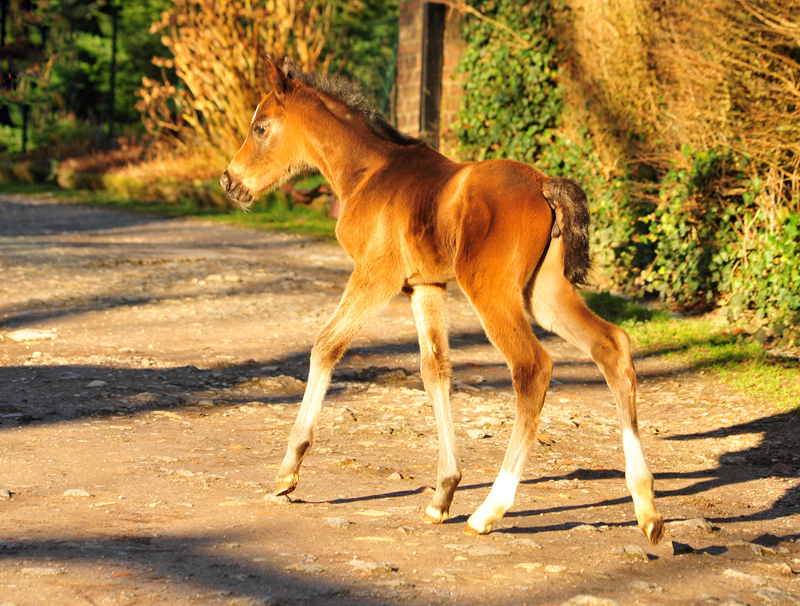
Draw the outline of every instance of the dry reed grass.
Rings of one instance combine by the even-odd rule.
[[[661,173],[671,167],[686,168],[685,148],[700,151],[728,148],[752,161],[746,169],[763,183],[757,203],[773,226],[792,209],[800,211],[800,11],[799,0],[565,0],[574,18],[564,27],[563,38],[572,61],[568,71],[573,98],[588,100],[586,115],[609,174],[619,174],[643,164]]]
[[[148,129],[165,148],[191,150],[203,145],[222,158],[232,156],[246,133],[254,108],[265,92],[262,72],[267,54],[277,58],[290,57],[302,68],[308,70],[326,70],[329,60],[323,51],[330,29],[335,3],[318,0],[177,0],[173,7],[164,12],[160,21],[152,26],[151,31],[163,33],[162,42],[173,54],[173,59],[155,58],[153,62],[163,68],[162,81],[144,79],[138,106]],[[167,77],[167,68],[174,69],[181,84],[172,84]]]

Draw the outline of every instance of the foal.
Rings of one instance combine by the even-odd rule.
[[[424,514],[425,523],[445,522],[461,474],[450,405],[451,374],[445,316],[446,282],[456,280],[472,303],[491,342],[500,350],[509,365],[517,398],[516,419],[502,467],[488,496],[468,520],[465,533],[483,534],[511,508],[529,449],[534,437],[554,364],[536,338],[524,313],[526,309],[541,326],[558,334],[591,356],[601,369],[616,400],[626,463],[626,477],[640,528],[654,545],[663,537],[663,521],[654,504],[653,478],[647,467],[638,433],[635,398],[635,378],[627,333],[594,315],[585,305],[574,286],[585,282],[588,266],[588,206],[584,192],[573,180],[551,179],[525,164],[504,160],[469,163],[453,163],[421,141],[398,132],[367,104],[359,91],[346,83],[298,72],[288,60],[282,71],[270,58],[267,68],[270,89],[255,111],[247,138],[219,181],[230,196],[246,206],[258,193],[278,186],[295,173],[311,168],[320,169],[341,201],[336,237],[356,264],[337,310],[318,334],[312,351],[308,384],[277,478],[276,495],[291,493],[297,486],[300,464],[312,444],[317,421],[334,366],[363,325],[401,290],[409,295],[420,341],[422,378],[434,408],[440,447],[436,491]]]

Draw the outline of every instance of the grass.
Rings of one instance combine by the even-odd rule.
[[[797,395],[800,390],[800,360],[770,355],[759,342],[745,334],[735,334],[728,323],[722,325],[710,316],[675,318],[663,310],[654,310],[605,292],[584,294],[587,304],[599,315],[625,329],[630,335],[636,354],[658,356],[694,370],[701,370],[738,392],[752,398],[761,400],[781,409],[794,409],[800,412],[800,403]]]
[[[224,209],[204,207],[193,201],[187,199],[177,203],[150,202],[114,196],[108,193],[78,190],[65,190],[51,184],[25,184],[4,182],[0,184],[0,193],[36,195],[50,195],[66,202],[125,211],[144,213],[167,217],[195,217],[222,223],[245,226],[261,229],[293,233],[328,239],[334,238],[336,220],[326,216],[308,207],[290,204],[281,193],[270,194],[256,204],[248,211],[237,209]]]

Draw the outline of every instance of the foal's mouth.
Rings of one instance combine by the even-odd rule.
[[[234,179],[226,169],[220,179],[220,185],[229,197],[243,206],[246,206],[253,202],[254,197],[250,190],[243,185],[240,181]]]

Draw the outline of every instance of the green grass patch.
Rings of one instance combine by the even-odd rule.
[[[625,329],[630,335],[636,355],[659,356],[698,371],[702,370],[741,394],[764,401],[782,409],[800,409],[797,395],[800,391],[800,360],[770,355],[761,344],[745,334],[734,334],[729,324],[720,325],[709,317],[673,318],[665,311],[646,308],[631,301],[604,292],[583,294],[588,304],[597,314]]]
[[[196,217],[212,221],[261,229],[300,234],[321,238],[330,239],[335,237],[336,220],[307,207],[290,204],[284,195],[278,192],[265,196],[248,211],[237,209],[221,209],[205,207],[192,200],[184,200],[173,203],[151,202],[113,196],[106,192],[101,192],[78,190],[65,190],[50,184],[37,184],[1,183],[0,193],[36,195],[50,195],[65,202],[124,211],[143,213],[166,217]]]

